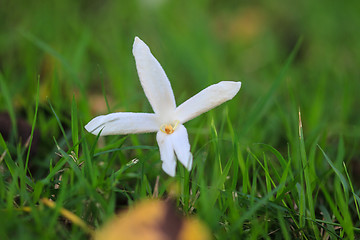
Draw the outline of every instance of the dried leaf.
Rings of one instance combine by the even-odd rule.
[[[121,213],[111,220],[102,228],[95,233],[95,240],[123,240],[121,239],[132,240],[138,239],[147,240],[207,240],[211,239],[210,233],[206,226],[197,219],[193,218],[185,218],[179,215],[174,204],[170,201],[154,200],[145,200],[139,203],[132,209]]]

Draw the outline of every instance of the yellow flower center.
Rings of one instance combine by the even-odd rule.
[[[164,133],[168,134],[172,134],[175,130],[177,127],[179,123],[179,121],[178,120],[174,121],[175,122],[169,124],[165,124],[161,125],[160,130],[161,131]]]

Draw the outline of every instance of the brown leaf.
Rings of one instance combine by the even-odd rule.
[[[183,218],[176,210],[175,204],[170,201],[157,200],[153,199],[151,200],[145,200],[135,205],[135,207],[116,216],[111,220],[102,228],[95,233],[95,240],[134,240],[136,239],[149,240],[208,240],[212,238],[207,227],[198,220],[194,218]]]

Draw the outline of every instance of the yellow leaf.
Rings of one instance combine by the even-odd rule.
[[[194,218],[188,219],[179,215],[174,204],[170,201],[155,200],[153,199],[142,201],[129,210],[121,213],[116,216],[106,224],[100,230],[96,231],[95,240],[139,240],[137,239],[146,240],[207,240],[211,239],[210,231],[198,220]]]

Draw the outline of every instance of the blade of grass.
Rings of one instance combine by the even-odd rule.
[[[319,208],[321,211],[324,217],[325,221],[332,223],[333,219],[331,217],[329,212],[324,205],[320,205]],[[332,224],[327,224],[325,229],[327,229],[325,230],[331,234],[335,234],[335,232],[334,225]]]
[[[159,147],[151,146],[139,145],[137,146],[130,146],[118,148],[108,150],[100,152],[94,154],[94,158],[95,157],[102,155],[119,151],[127,150],[142,149],[153,150],[157,150],[158,148]]]
[[[288,161],[287,162],[280,152],[273,147],[267,144],[261,143],[256,143],[259,145],[267,149],[275,155],[275,156],[278,160],[280,164],[283,169],[288,167],[288,162],[292,162],[290,160]],[[290,176],[292,176],[290,171]]]
[[[102,93],[105,101],[108,113],[112,112],[111,111],[108,101],[107,96],[106,98],[105,85],[104,80],[103,73],[100,67],[100,65],[97,65],[98,71],[99,72],[99,76],[101,80]]]
[[[62,215],[67,219],[84,230],[86,232],[94,236],[95,234],[95,233],[91,227],[86,224],[83,220],[70,211],[61,207],[59,207],[59,210],[61,214]],[[57,204],[49,199],[44,198],[40,200],[42,203],[51,208],[55,209],[57,208]]]
[[[355,193],[352,182],[347,170],[346,164],[343,162],[344,169],[350,186],[351,191],[353,195],[355,205],[357,214],[360,221],[360,215],[359,208],[358,204],[359,206],[359,200],[360,200],[358,196]]]
[[[94,143],[93,149],[89,150],[88,144],[86,140],[86,138],[84,138],[84,140],[82,142],[82,148],[85,160],[84,161],[85,167],[85,171],[86,175],[90,177],[92,187],[96,187],[97,183],[98,170],[96,169],[94,172],[93,167],[93,151],[95,148],[96,143]],[[82,136],[84,136],[84,128],[81,122],[81,129],[80,127],[81,135]],[[101,130],[97,136],[96,141],[97,142],[101,132]]]
[[[332,212],[344,230],[344,231],[341,232],[340,236],[343,237],[344,232],[348,234],[348,238],[350,239],[354,239],[354,233],[353,229],[352,224],[348,224],[350,223],[345,219],[345,216],[343,217],[339,210],[341,211],[341,209],[334,201],[326,187],[322,185],[320,187],[323,194],[327,203],[332,211]],[[342,197],[340,196],[339,196],[340,198]],[[335,201],[338,202],[338,200]]]
[[[343,188],[343,190],[346,194],[348,192],[349,188],[348,184],[345,178],[335,165],[333,163],[327,155],[319,145],[318,146],[322,153],[328,163],[340,180],[342,184]]]
[[[218,133],[215,126],[214,119],[212,116],[210,125],[211,127],[211,135],[213,140],[213,146],[215,155],[215,159],[217,160],[218,167],[214,167],[213,170],[213,178],[216,179],[216,176],[224,174],[223,173],[223,171],[221,159],[219,146],[220,146],[218,137]],[[223,191],[225,187],[226,186],[222,186]]]
[[[209,206],[214,206],[217,200],[218,201],[219,200],[219,196],[221,191],[225,191],[225,182],[229,172],[232,165],[233,159],[230,159],[226,164],[224,170],[223,168],[223,172],[218,176],[217,177],[212,185],[211,189],[209,191],[209,195],[208,202]]]
[[[280,227],[282,232],[283,239],[288,240],[292,239],[291,238],[289,232],[289,230],[285,222],[285,220],[283,216],[282,212],[278,211],[277,214],[277,218],[279,222]]]
[[[297,203],[299,210],[299,227],[300,229],[304,229],[305,227],[305,222],[306,208],[305,191],[303,188],[303,184],[297,183],[296,182],[296,187],[298,198],[298,203]],[[300,173],[300,179],[302,175]]]
[[[271,187],[272,184],[276,185],[275,184],[272,178],[271,178],[268,166],[267,159],[264,153],[263,157],[264,161],[265,180],[266,184],[267,192],[271,192],[272,188]],[[271,196],[269,200],[271,201],[274,200],[274,196]]]
[[[267,192],[271,192],[271,186],[272,184],[275,188],[276,186],[276,185],[272,178],[271,178],[269,170],[267,166],[267,162],[265,156],[264,159],[264,165],[260,160],[254,153],[249,151],[249,152],[253,158],[257,161],[265,173],[265,179]],[[271,200],[273,200],[272,198]]]
[[[234,156],[234,160],[232,170],[233,168],[232,180],[231,189],[233,190],[237,189],[237,187],[239,180],[238,176],[239,174],[239,168],[240,168],[239,164],[239,160],[237,159],[238,153],[238,144],[237,140],[234,139],[235,145],[234,150],[235,148]]]
[[[77,158],[78,156],[79,148],[78,141],[79,143],[78,128],[78,117],[77,106],[74,94],[73,96],[71,114],[71,121],[72,139],[74,147],[74,151]]]
[[[241,147],[239,142],[236,147],[237,151],[237,158],[239,167],[241,171],[242,179],[242,192],[245,194],[249,193],[248,192],[248,186],[250,186],[249,171],[248,173],[249,165],[249,154],[246,161],[244,161],[244,159],[242,155]]]
[[[78,164],[73,157],[72,157],[63,150],[60,147],[57,142],[55,138],[53,138],[53,139],[62,158],[66,159],[66,160],[79,179],[83,179],[82,174],[78,165],[76,164]]]
[[[28,149],[26,157],[25,166],[25,172],[27,172],[28,168],[28,166],[30,154],[32,143],[35,127],[37,119],[38,111],[39,102],[39,98],[40,92],[39,93],[40,85],[40,76],[38,76],[37,87],[36,97],[35,106],[35,110],[34,117],[32,125],[30,137]],[[31,175],[30,171],[29,174]]]
[[[5,153],[5,155],[3,157],[4,160],[6,165],[9,170],[11,175],[14,176],[15,176],[15,172],[17,171],[18,167],[15,163],[11,156],[11,155],[6,143],[1,134],[0,135],[0,147],[2,147]],[[2,154],[4,154],[3,152]]]
[[[59,127],[63,135],[63,137],[67,145],[68,149],[71,149],[71,146],[67,138],[67,136],[61,122],[52,105],[50,101],[50,99],[48,99],[48,103],[55,117]]]
[[[49,173],[45,178],[40,181],[45,185],[49,183],[50,183],[51,179],[60,171],[67,162],[65,158],[61,158],[55,165],[53,168],[51,165]]]
[[[306,153],[305,146],[303,131],[300,108],[299,111],[299,141],[300,155],[305,181],[305,189],[307,198],[308,208],[312,220],[315,221],[316,218],[315,213],[313,198],[313,191],[312,189],[310,175],[311,177],[310,169]],[[320,235],[319,230],[315,224],[311,221],[311,226],[314,232],[315,238],[319,240],[320,239]]]
[[[245,220],[250,219],[252,215],[253,215],[262,207],[268,202],[271,196],[275,196],[274,195],[278,190],[278,188],[276,188],[274,189],[259,200],[253,203],[253,204],[241,217],[241,218],[234,222],[230,231],[230,233],[236,230],[242,226]],[[280,183],[279,187],[281,185]],[[256,199],[255,197],[254,199]]]

